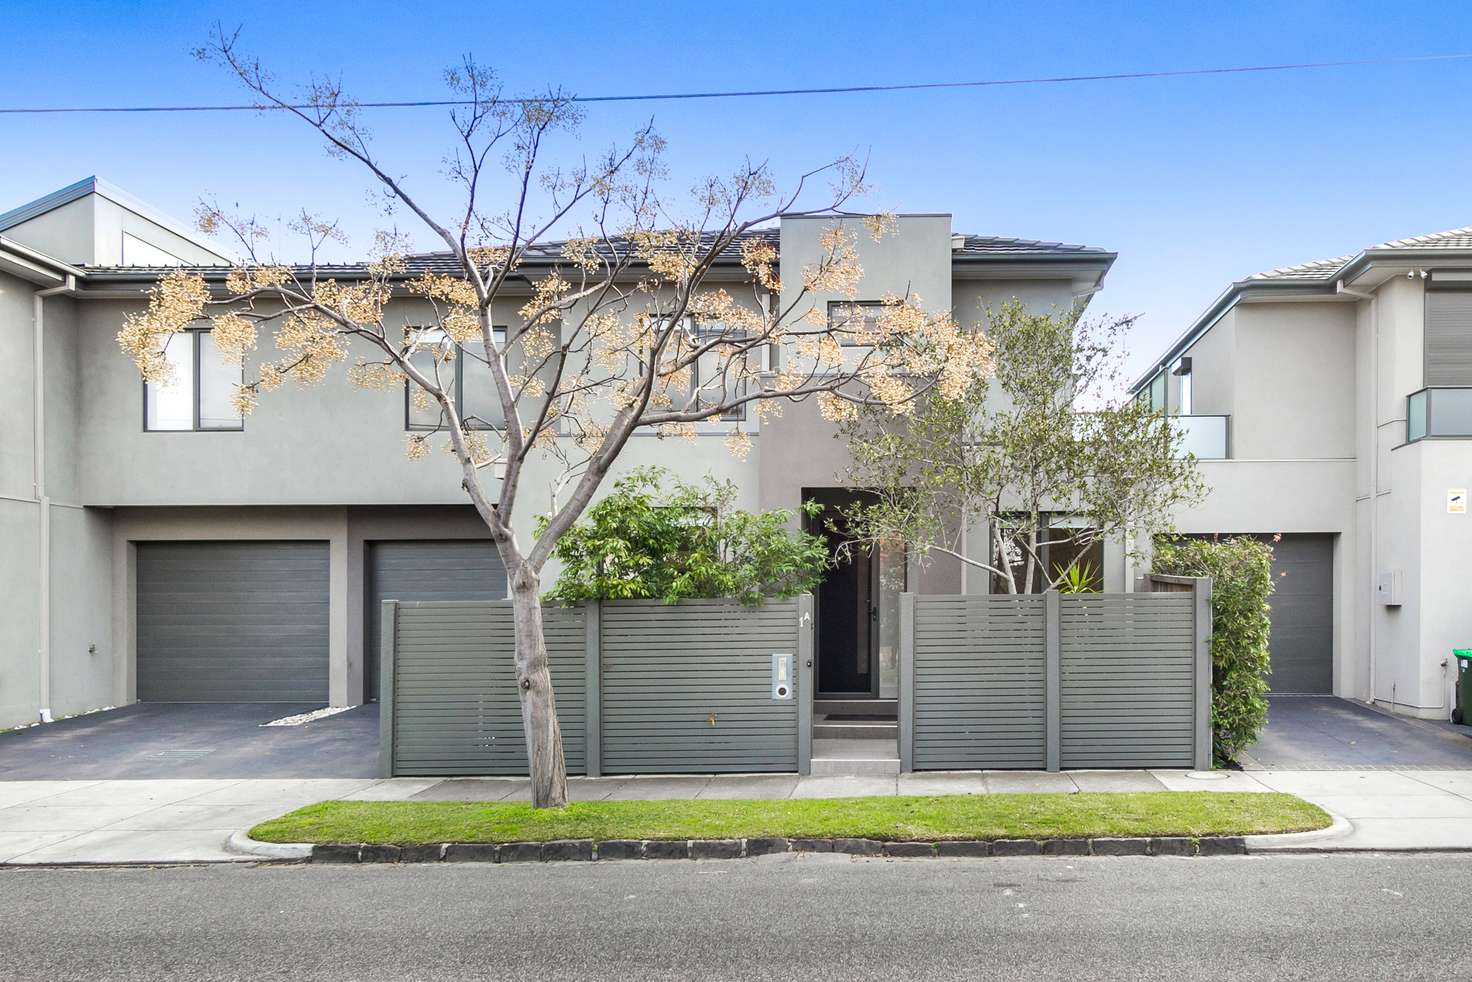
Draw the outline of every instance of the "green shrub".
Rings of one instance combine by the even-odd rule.
[[[558,542],[555,553],[564,569],[547,599],[560,604],[595,599],[658,598],[670,603],[684,598],[729,597],[754,605],[766,596],[789,597],[815,588],[829,559],[823,538],[790,528],[794,515],[784,509],[751,514],[733,507],[737,492],[733,483],[709,478],[700,486],[673,481],[663,468],[641,468],[616,481],[610,494],[591,505],[585,514]]]
[[[1253,538],[1235,537],[1216,540],[1186,539],[1165,540],[1156,542],[1153,569],[1160,574],[1212,578],[1213,742],[1214,756],[1218,766],[1233,763],[1240,752],[1255,741],[1266,720],[1269,661],[1269,599],[1274,587],[1271,569],[1272,546]]]

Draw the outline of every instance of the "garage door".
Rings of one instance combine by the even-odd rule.
[[[504,568],[494,544],[488,540],[412,540],[371,543],[369,549],[365,637],[367,641],[365,661],[368,671],[366,686],[370,699],[377,699],[381,638],[381,603],[385,600],[415,601],[504,599],[508,595]]]
[[[1333,537],[1329,535],[1288,534],[1274,545],[1274,592],[1271,599],[1271,674],[1269,680],[1272,691],[1278,693],[1333,693]]]
[[[168,542],[137,545],[137,675],[139,700],[163,702],[290,702],[326,704],[328,693],[329,636],[329,549],[325,542]]]

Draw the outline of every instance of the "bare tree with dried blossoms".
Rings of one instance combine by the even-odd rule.
[[[372,144],[358,112],[337,84],[317,83],[291,98],[230,34],[218,29],[202,55],[227,67],[268,110],[292,115],[319,134],[330,152],[360,166],[389,206],[414,217],[443,247],[442,262],[428,270],[409,257],[401,235],[379,233],[370,262],[355,278],[330,273],[316,259],[337,228],[305,214],[294,226],[305,238],[308,262],[291,265],[261,254],[268,239],[262,224],[202,205],[200,227],[238,237],[245,259],[222,280],[183,270],[162,277],[145,311],[128,317],[118,342],[150,382],[168,379],[167,345],[189,327],[208,320],[218,349],[243,363],[266,331],[276,349],[240,387],[236,401],[243,413],[284,383],[319,383],[340,362],[350,382],[367,388],[411,384],[416,411],[436,423],[408,436],[408,456],[421,457],[441,438],[458,463],[460,480],[504,561],[514,610],[516,669],[535,806],[566,803],[566,771],[543,631],[540,575],[560,538],[581,516],[633,434],[642,429],[677,439],[748,404],[758,420],[781,412],[783,404],[813,400],[829,419],[844,420],[864,404],[902,415],[925,387],[963,385],[989,368],[986,342],[905,298],[889,297],[879,317],[834,317],[812,298],[820,291],[856,298],[863,273],[856,259],[856,234],[884,235],[891,223],[880,215],[860,233],[835,221],[798,285],[782,290],[774,238],[751,232],[781,215],[834,215],[863,190],[864,166],[846,156],[808,174],[780,196],[765,166],[746,165],[730,177],[708,179],[682,204],[662,196],[664,143],[647,125],[626,145],[564,167],[547,162],[548,146],[579,123],[578,104],[556,91],[533,99],[504,97],[493,73],[468,59],[446,75],[460,105],[450,113],[456,139],[445,168],[462,201],[450,215],[436,217]],[[454,380],[457,366],[490,378],[491,407],[469,408]],[[714,264],[735,251],[747,275],[740,287],[706,283]],[[524,486],[533,459],[555,472],[548,495],[530,495]],[[744,457],[749,437],[733,427],[726,445]],[[541,515],[541,533],[527,536],[518,514]],[[418,304],[412,325],[400,309],[405,298]]]

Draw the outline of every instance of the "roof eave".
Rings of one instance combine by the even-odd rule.
[[[1152,362],[1149,368],[1132,382],[1127,390],[1130,395],[1137,394],[1162,370],[1168,368],[1240,302],[1270,301],[1297,298],[1315,298],[1334,295],[1336,278],[1324,281],[1312,280],[1262,280],[1250,278],[1234,282],[1216,298],[1208,308],[1192,322],[1191,326],[1174,340],[1161,357]]]
[[[47,286],[63,285],[70,276],[81,280],[87,276],[85,271],[0,235],[0,268],[29,282]]]

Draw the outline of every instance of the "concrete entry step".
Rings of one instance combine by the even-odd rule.
[[[810,774],[815,777],[857,776],[855,777],[895,777],[900,773],[898,759],[837,759],[816,757],[812,760]]]
[[[813,699],[813,711],[815,715],[856,715],[882,717],[893,719],[897,718],[897,699],[883,699],[862,698],[858,699]]]
[[[815,738],[813,742],[813,757],[810,770],[813,776],[893,776],[899,773],[897,742],[893,739],[824,739]]]
[[[834,720],[830,718],[817,721],[813,726],[813,735],[815,740],[897,740],[898,730],[896,722],[882,719],[842,719]]]

